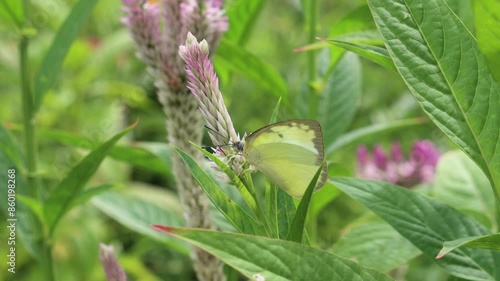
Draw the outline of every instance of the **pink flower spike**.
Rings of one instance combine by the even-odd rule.
[[[387,158],[383,150],[380,146],[375,146],[373,150],[373,159],[376,166],[380,169],[386,169],[387,167]]]
[[[434,179],[435,168],[439,157],[439,153],[432,142],[424,140],[425,141],[417,141],[413,144],[410,156],[407,161],[404,157],[400,145],[396,142],[392,144],[389,158],[379,145],[373,148],[373,158],[369,157],[369,151],[363,146],[359,147],[357,151],[358,166],[356,173],[358,177],[385,181],[409,188],[422,183],[431,183]]]
[[[368,161],[368,151],[366,147],[367,146],[359,146],[357,149],[356,154],[357,152],[357,158],[358,166],[363,167],[367,165]]]
[[[213,65],[209,58],[209,48],[208,43],[204,40],[200,42],[190,33],[188,33],[185,45],[179,47],[179,51],[180,57],[185,60],[188,87],[197,100],[202,114],[206,121],[208,127],[215,130],[216,133],[210,135],[214,144],[219,145],[233,143],[239,141],[239,138],[235,131],[229,114],[223,100],[222,94],[219,89],[218,79],[215,73]]]
[[[127,277],[125,273],[119,264],[117,260],[112,246],[107,245],[100,242],[99,249],[99,257],[104,270],[106,275],[106,279],[109,281],[126,281]]]
[[[146,0],[122,0],[122,3],[129,7],[139,7],[143,5],[148,1]]]
[[[402,150],[400,145],[399,142],[394,142],[391,147],[391,157],[392,161],[397,162],[401,162],[404,160]]]
[[[424,140],[418,141],[413,144],[410,156],[410,160],[414,161],[420,165],[429,165],[435,167],[439,158],[439,152],[434,145],[434,144],[429,141]]]

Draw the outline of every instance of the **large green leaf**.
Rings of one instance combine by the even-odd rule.
[[[432,191],[435,198],[446,203],[451,206],[460,210],[472,214],[477,213],[476,217],[479,215],[485,216],[487,221],[487,225],[491,225],[495,215],[495,202],[490,183],[484,174],[470,158],[460,151],[452,151],[441,155],[436,171],[434,183]]]
[[[454,142],[478,164],[492,182],[496,189],[500,189],[500,140],[499,136],[500,116],[500,101],[499,88],[486,66],[486,62],[478,47],[475,39],[459,19],[442,0],[407,1],[401,0],[368,0],[375,21],[398,70],[408,86],[424,110],[443,132],[447,134]]]
[[[500,24],[500,2],[496,0],[473,0],[476,28],[476,34],[478,42],[482,52],[486,58],[491,71],[497,82],[500,81],[500,28],[498,28]],[[457,1],[458,3],[463,1]]]
[[[371,268],[384,272],[388,272],[412,259],[421,253],[419,250],[386,223],[381,220],[373,217],[375,215],[369,215],[363,217],[349,225],[343,230],[341,238],[337,241],[332,249],[332,252],[343,257],[356,260],[362,265]]]
[[[309,213],[312,221],[316,221],[316,219],[319,214],[324,208],[338,197],[342,192],[331,184],[327,182],[324,187],[317,191],[313,197],[310,205],[310,209]]]
[[[132,129],[136,124],[136,123],[122,131],[100,146],[95,149],[76,165],[49,195],[44,205],[44,213],[46,221],[50,227],[50,231],[53,232],[59,220],[73,205],[73,201],[79,197],[86,183],[97,170],[100,164],[108,154],[117,141]]]
[[[161,223],[178,226],[183,226],[184,224],[182,217],[177,211],[170,208],[168,201],[163,202],[155,202],[139,196],[133,193],[131,189],[124,191],[108,192],[94,197],[91,201],[99,210],[126,227],[148,237],[163,243],[167,244],[170,248],[187,255],[189,252],[189,247],[185,244],[164,235],[159,235],[159,233],[151,229],[149,225]]]
[[[479,236],[491,234],[485,227],[461,213],[450,207],[431,198],[391,184],[381,182],[348,178],[339,178],[334,180],[334,184],[348,195],[374,212],[388,223],[397,231],[417,247],[426,255],[432,258],[436,257],[444,242],[472,236]],[[442,266],[451,274],[463,278],[473,280],[499,280],[500,272],[495,269],[500,268],[500,252],[471,249],[460,249],[437,261]]]
[[[214,255],[252,280],[261,280],[284,281],[295,280],[300,281],[307,280],[314,281],[335,280],[358,281],[393,280],[387,276],[372,269],[364,268],[357,263],[334,255],[318,249],[292,242],[265,238],[256,236],[201,230],[174,228],[155,224],[154,229],[173,235],[194,245]]]
[[[330,144],[346,131],[351,124],[361,98],[361,68],[358,56],[351,53],[346,53],[336,66],[334,70],[326,79],[324,87],[319,100],[317,120],[321,124],[326,147]]]
[[[473,33],[474,29],[474,17],[472,9],[472,3],[470,2],[476,2],[475,0],[473,1],[465,1],[449,0],[445,0],[446,3],[455,14],[457,15],[467,28],[469,30]]]
[[[49,90],[55,80],[56,76],[61,68],[63,63],[72,43],[75,39],[81,29],[88,19],[94,6],[97,2],[97,0],[80,0],[72,9],[65,21],[60,28],[56,35],[35,76],[34,87],[34,107],[38,109],[43,99],[43,95]]]

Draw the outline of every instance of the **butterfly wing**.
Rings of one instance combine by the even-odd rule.
[[[243,154],[246,160],[257,169],[294,197],[301,198],[320,166],[324,163],[322,172],[316,186],[316,190],[322,187],[327,179],[327,167],[325,159],[322,133],[321,128],[318,122],[310,120],[291,120],[270,125],[262,128],[250,135],[246,141],[243,150]]]

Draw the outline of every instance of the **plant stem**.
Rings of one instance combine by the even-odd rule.
[[[21,86],[22,106],[23,120],[24,138],[26,161],[26,174],[29,196],[36,198],[43,203],[43,192],[39,183],[37,168],[38,154],[35,121],[35,113],[33,93],[31,89],[31,79],[28,59],[28,51],[30,40],[30,36],[27,31],[32,26],[29,26],[30,12],[31,5],[29,0],[23,0],[24,18],[24,22],[21,28],[21,35],[19,43],[20,79]],[[47,280],[51,281],[55,280],[53,271],[51,249],[52,251],[51,239],[45,231],[42,237],[38,237],[37,241],[42,250],[40,262],[45,276]],[[38,225],[37,228],[44,229],[42,225]]]
[[[312,51],[307,52],[308,70],[308,80],[309,84],[308,89],[310,100],[310,116],[315,116],[318,100],[318,96],[312,84],[316,81],[316,73],[317,75],[316,66],[316,52]],[[309,19],[308,26],[308,42],[309,44],[313,43],[316,39],[317,33],[316,35],[317,7],[317,0],[309,0],[308,3],[309,7],[308,8],[309,13],[308,18]]]
[[[23,34],[20,40],[19,46],[20,60],[20,69],[22,97],[23,127],[24,131],[26,159],[27,165],[27,177],[30,195],[33,196],[37,196],[40,201],[41,199],[41,194],[36,180],[37,164],[37,146],[35,130],[33,99],[30,83],[30,78],[28,66],[28,54],[27,56],[29,42],[29,38]]]
[[[495,203],[496,201],[495,208],[495,218],[494,222],[493,229],[495,232],[498,232],[500,227],[500,199],[499,194],[496,188],[495,181],[491,178],[489,178],[495,198]]]

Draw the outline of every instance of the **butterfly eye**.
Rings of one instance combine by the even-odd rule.
[[[234,147],[240,152],[242,152],[243,151],[244,143],[243,141],[238,141],[233,143],[233,147]]]

